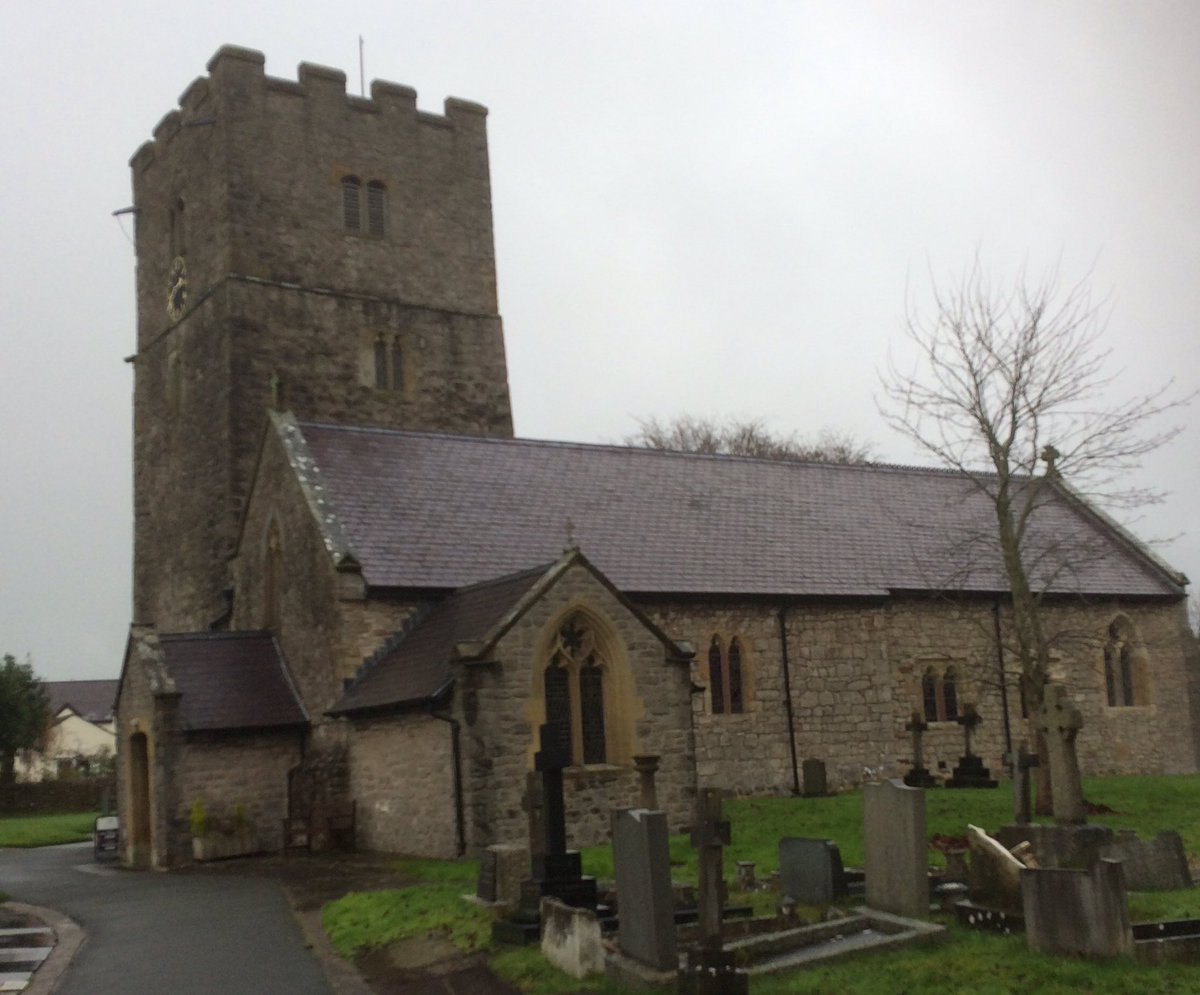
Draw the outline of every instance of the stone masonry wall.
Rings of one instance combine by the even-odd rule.
[[[958,701],[974,703],[985,720],[974,737],[974,749],[998,775],[1006,748],[991,603],[896,597],[884,603],[858,606],[791,605],[786,613],[797,758],[816,757],[825,760],[833,787],[853,786],[870,777],[902,775],[911,763],[911,740],[903,727],[914,709],[922,710],[921,677],[927,666],[954,666],[959,674]],[[1078,743],[1084,774],[1173,773],[1196,770],[1196,751],[1191,719],[1193,676],[1186,666],[1180,606],[1112,603],[1047,605],[1047,628],[1058,635],[1058,678],[1066,682],[1085,716]],[[792,790],[793,774],[787,744],[778,609],[750,603],[714,605],[646,605],[646,610],[672,637],[689,640],[698,648],[692,674],[698,684],[708,686],[707,649],[713,634],[741,639],[747,690],[744,714],[712,714],[709,694],[697,695],[695,716],[697,771],[700,783],[747,793]],[[1108,707],[1104,681],[1103,645],[1110,623],[1120,612],[1131,618],[1146,649],[1150,701],[1136,707]],[[964,749],[963,730],[955,722],[933,722],[924,739],[926,766],[949,774]],[[1009,657],[1009,717],[1013,746],[1029,734],[1022,720],[1018,683]]]
[[[196,800],[202,801],[209,823],[233,817],[236,806],[242,807],[250,824],[256,829],[260,846],[268,852],[282,849],[282,822],[287,812],[287,774],[302,758],[301,731],[288,730],[252,732],[188,734],[176,768],[178,801],[172,814],[171,833],[173,849],[179,862],[191,861],[190,813]]]
[[[360,848],[450,860],[457,855],[451,726],[424,713],[353,723],[350,738],[351,793],[357,804],[358,841]]]
[[[527,841],[528,825],[521,799],[537,746],[538,727],[544,719],[544,701],[540,692],[540,672],[547,664],[550,641],[571,612],[583,608],[596,630],[609,634],[610,668],[605,674],[606,688],[616,689],[624,680],[628,690],[619,709],[606,700],[605,718],[610,764],[571,768],[564,775],[569,845],[580,847],[609,839],[609,810],[636,803],[638,780],[628,758],[641,752],[662,757],[657,780],[659,805],[667,811],[673,832],[690,822],[694,786],[689,667],[665,660],[664,644],[585,568],[575,565],[513,627],[498,644],[492,665],[468,666],[460,677],[455,708],[463,721],[469,841],[472,852],[490,843]],[[629,756],[619,756],[623,736]]]

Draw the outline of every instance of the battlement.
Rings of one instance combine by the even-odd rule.
[[[398,124],[409,122],[443,129],[482,130],[488,110],[480,104],[451,97],[444,99],[442,115],[417,110],[417,91],[410,87],[385,80],[372,80],[369,97],[346,93],[347,74],[339,69],[306,62],[299,63],[296,81],[266,75],[264,53],[233,45],[223,45],[207,63],[208,76],[195,79],[179,97],[179,107],[168,112],[153,130],[153,139],[141,145],[129,162],[137,172],[150,167],[158,154],[187,126],[220,124],[222,108],[237,108],[240,114],[263,108],[272,94],[308,99],[332,116],[348,111],[385,116]]]

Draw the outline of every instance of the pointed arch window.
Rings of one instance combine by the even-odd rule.
[[[610,751],[606,711],[606,691],[608,663],[596,642],[594,632],[584,617],[575,615],[557,629],[555,649],[543,674],[546,721],[569,745],[573,764],[594,765],[608,763]]]
[[[277,523],[272,521],[268,530],[265,547],[265,560],[263,602],[263,628],[278,634],[282,620],[281,613],[282,556],[280,534]]]
[[[711,710],[713,714],[741,714],[744,710],[743,666],[741,645],[738,637],[733,636],[726,648],[719,634],[714,634],[711,640],[708,655]]]
[[[932,666],[927,667],[923,675],[921,689],[924,715],[926,722],[949,722],[956,721],[959,715],[958,702],[958,676],[956,668],[952,665],[941,669]]]
[[[1104,667],[1107,701],[1108,707],[1129,707],[1146,704],[1144,673],[1144,649],[1140,646],[1137,634],[1132,623],[1125,615],[1118,617],[1110,624],[1104,649]]]

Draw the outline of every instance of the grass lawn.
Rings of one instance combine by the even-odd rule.
[[[9,847],[27,848],[86,841],[90,839],[97,813],[93,812],[13,817],[0,817],[0,848]]]
[[[1013,992],[1182,993],[1200,990],[1196,966],[1141,967],[1131,962],[1092,963],[1048,958],[1028,952],[1022,939],[971,933],[951,925],[948,939],[936,947],[866,955],[822,968],[752,980],[755,995],[791,993],[886,995],[972,991],[972,995]],[[615,993],[619,990],[600,978],[580,983],[547,966],[536,950],[492,949],[489,913],[460,899],[474,888],[477,866],[474,862],[405,861],[400,868],[421,885],[399,891],[352,895],[324,907],[323,919],[334,946],[346,957],[396,940],[440,931],[466,951],[489,950],[492,970],[527,992],[549,995],[578,992]],[[760,877],[776,869],[778,840],[784,836],[817,836],[836,840],[846,865],[861,866],[863,859],[862,795],[858,792],[820,799],[754,798],[730,800],[725,810],[732,823],[732,845],[725,851],[727,879],[737,859],[754,861]],[[1085,779],[1087,800],[1111,807],[1115,814],[1093,819],[1098,823],[1137,830],[1144,838],[1170,827],[1180,832],[1190,857],[1200,856],[1200,776]],[[928,833],[960,836],[969,822],[992,829],[1011,820],[1011,794],[1004,782],[997,791],[928,791],[927,798]],[[1200,916],[1200,890],[1130,895],[1133,921]],[[695,881],[695,855],[684,835],[670,839],[674,879]],[[611,847],[584,850],[584,870],[601,878],[613,878]],[[751,896],[731,895],[731,901],[751,899],[765,910],[775,898],[761,892]],[[930,850],[931,864],[941,863],[940,853]]]

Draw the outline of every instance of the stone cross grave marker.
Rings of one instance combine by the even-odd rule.
[[[723,949],[721,931],[722,914],[723,848],[731,843],[730,822],[722,819],[720,790],[705,787],[697,792],[691,836],[692,845],[699,851],[698,888],[700,943],[688,953],[687,965],[679,970],[679,995],[748,995],[748,975],[736,968],[733,954]]]
[[[1039,765],[1039,757],[1029,751],[1027,740],[1022,740],[1019,745],[1017,759],[1013,769],[1014,820],[1017,825],[1026,825],[1032,822],[1031,769]]]
[[[925,918],[929,912],[928,845],[924,791],[906,786],[898,778],[881,783],[864,785],[864,824],[866,905],[873,909],[913,918]]]
[[[1053,800],[1053,812],[1056,823],[1063,825],[1080,825],[1086,822],[1081,780],[1076,751],[1075,740],[1083,724],[1081,713],[1071,700],[1064,685],[1050,684],[1045,687],[1042,708],[1039,717],[1039,727],[1045,742],[1050,766],[1051,791]]]
[[[991,778],[990,770],[984,765],[982,759],[975,755],[972,748],[972,739],[975,728],[983,722],[982,718],[973,704],[965,704],[957,721],[964,731],[964,754],[960,759],[959,765],[954,769],[952,778],[947,782],[947,787],[956,788],[996,788],[999,782]]]
[[[903,777],[904,783],[912,787],[932,787],[937,785],[937,781],[931,774],[924,764],[923,747],[923,736],[929,726],[919,711],[914,710],[911,715],[910,720],[905,726],[905,730],[911,734],[912,742],[913,764],[912,769]]]
[[[612,817],[612,840],[618,900],[620,952],[638,962],[661,971],[676,971],[678,965],[666,813],[659,811],[634,809],[614,811]]]

